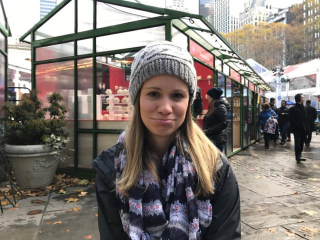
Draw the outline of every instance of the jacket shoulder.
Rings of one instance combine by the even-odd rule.
[[[119,150],[119,143],[117,143],[117,144],[110,148],[102,152],[101,153],[98,157],[93,160],[92,165],[94,170],[108,185],[113,182],[116,173],[114,163],[114,159],[117,154]]]
[[[230,163],[227,158],[223,153],[222,155],[221,153],[220,158],[218,165],[217,177],[215,189],[219,192],[222,188],[224,184],[226,179],[226,174],[227,176],[230,167]]]

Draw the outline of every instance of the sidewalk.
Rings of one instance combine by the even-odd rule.
[[[294,141],[284,146],[271,147],[269,151],[265,151],[263,141],[250,147],[249,151],[245,151],[231,158],[230,161],[239,183],[241,198],[242,239],[246,240],[257,239],[265,240],[276,239],[320,239],[320,136],[314,136],[311,146],[302,154],[308,161],[297,164],[294,157]],[[10,205],[5,206],[4,214],[0,216],[0,233],[1,239],[10,240],[48,240],[55,239],[66,240],[99,239],[97,220],[97,208],[94,185],[68,188],[65,194],[60,194],[56,191],[52,192],[46,196],[34,197],[19,201],[18,209],[12,209]],[[77,191],[81,189],[88,194],[80,197]],[[79,200],[74,202],[74,198]]]

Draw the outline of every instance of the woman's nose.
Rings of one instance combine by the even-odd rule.
[[[164,97],[158,102],[158,106],[157,110],[158,112],[163,114],[166,115],[171,113],[172,111],[172,106],[171,99],[168,97]]]

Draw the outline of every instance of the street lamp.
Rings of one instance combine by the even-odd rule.
[[[276,103],[278,109],[281,105],[281,76],[282,76],[284,71],[281,67],[282,66],[278,66],[273,68],[272,67],[272,71],[274,74],[272,75],[276,76],[276,90],[277,88],[276,97],[277,100]]]

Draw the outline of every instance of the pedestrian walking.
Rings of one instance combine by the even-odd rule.
[[[228,124],[227,120],[228,110],[230,109],[230,105],[226,99],[221,97],[223,92],[221,88],[215,87],[208,90],[206,97],[209,103],[209,108],[207,113],[204,118],[203,125],[203,129],[207,137],[219,148],[221,152],[223,152],[226,144],[227,138],[225,130]]]
[[[196,93],[197,76],[193,63],[193,59],[186,49],[170,42],[165,41],[150,44],[137,53],[131,68],[129,91],[130,100],[134,107],[133,115],[128,127],[120,137],[116,145],[105,151],[93,161],[93,167],[96,172],[96,189],[98,208],[98,221],[101,240],[109,240],[172,239],[176,240],[189,239],[241,239],[240,222],[240,207],[239,190],[235,176],[227,159],[213,144],[193,120],[191,107]]]
[[[277,109],[278,117],[278,122],[279,128],[281,135],[281,145],[285,145],[287,137],[287,134],[289,130],[290,125],[289,120],[289,109],[285,100],[282,100],[281,103],[281,107]]]
[[[315,125],[315,121],[317,118],[317,110],[312,105],[311,107],[311,102],[312,101],[308,100],[306,102],[306,109],[308,117],[309,123],[309,131],[307,132],[306,139],[306,143],[305,141],[306,146],[310,146],[310,145],[312,138],[312,133],[314,129]]]
[[[309,124],[308,119],[307,112],[303,104],[304,102],[304,95],[302,94],[296,94],[295,97],[296,104],[292,107],[289,110],[289,121],[292,127],[293,135],[294,133],[295,147],[295,157],[297,162],[300,163],[301,161],[305,161],[306,159],[302,157],[302,153],[304,144],[305,142],[307,132],[308,134],[309,128]]]
[[[272,135],[276,134],[275,133],[276,128],[274,125],[274,132],[273,134],[267,131],[266,129],[266,124],[269,119],[277,119],[278,117],[278,115],[271,109],[269,104],[268,103],[264,103],[262,106],[262,110],[259,115],[257,123],[257,126],[260,127],[260,128],[264,135],[265,147],[266,151],[270,149],[269,140],[273,139]],[[270,127],[268,126],[267,126],[268,129]],[[274,141],[276,141],[275,139]]]
[[[201,94],[201,89],[198,87],[197,86],[196,97],[193,104],[193,115],[196,120],[199,115],[201,116],[203,111],[203,106]]]
[[[270,98],[270,107],[274,112],[278,114],[277,111],[276,103],[276,99],[274,98]],[[275,144],[277,144],[277,140],[279,139],[279,126],[277,123],[276,128],[276,130],[274,135],[270,136],[273,137],[270,139],[274,140]]]

